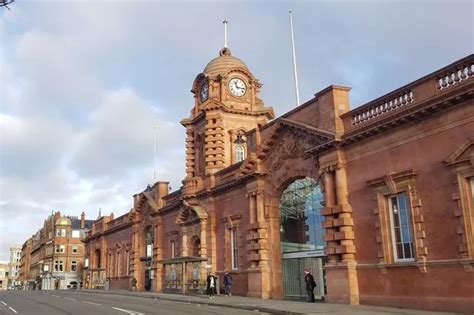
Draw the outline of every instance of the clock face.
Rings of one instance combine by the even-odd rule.
[[[209,87],[207,82],[204,82],[201,87],[200,92],[200,98],[201,102],[203,102],[207,100],[209,95]]]
[[[245,83],[241,79],[237,78],[234,78],[230,80],[228,86],[230,91],[234,96],[238,96],[238,97],[242,96],[246,93],[247,87]]]

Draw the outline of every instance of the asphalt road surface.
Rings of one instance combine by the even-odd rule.
[[[224,314],[228,315],[237,314],[255,314],[255,312],[216,306],[193,304],[139,297],[104,294],[99,293],[95,294],[70,291],[0,291],[0,315],[33,315],[86,314],[115,315],[170,314]]]

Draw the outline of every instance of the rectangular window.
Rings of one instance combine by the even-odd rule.
[[[113,260],[112,262],[113,257],[111,253],[109,255],[109,259],[107,263],[109,264],[109,277],[112,277],[113,275]]]
[[[77,261],[71,261],[71,271],[75,272],[76,270],[77,272]]]
[[[57,271],[62,272],[63,270],[63,261],[59,260],[56,260],[54,264],[54,270]]]
[[[115,270],[116,274],[115,275],[120,277],[120,253],[118,250],[116,253],[116,265]]]
[[[80,238],[80,231],[78,230],[73,230],[72,233],[72,238]]]
[[[175,258],[176,247],[176,243],[173,239],[173,241],[171,241],[171,258]]]
[[[406,191],[389,197],[389,201],[390,217],[395,261],[414,261],[414,254],[412,230],[411,213]]]
[[[58,253],[65,253],[65,245],[56,245],[55,248],[55,252]]]
[[[235,227],[230,230],[231,238],[231,253],[232,269],[234,270],[238,268],[238,255],[237,236],[237,227],[236,229]]]
[[[130,255],[129,251],[126,251],[126,275],[128,276],[130,273]]]
[[[72,253],[77,254],[78,252],[78,246],[77,245],[73,245],[72,248]]]

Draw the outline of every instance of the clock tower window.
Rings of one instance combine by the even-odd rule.
[[[234,144],[235,156],[235,160],[237,164],[245,159],[245,145],[244,147],[245,142],[243,139],[241,134],[239,134],[238,133],[237,138]]]

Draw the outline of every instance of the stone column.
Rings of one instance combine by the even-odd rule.
[[[345,249],[342,253],[341,257],[343,261],[355,261],[355,254],[353,237],[352,218],[351,211],[344,211],[350,209],[350,207],[344,207],[349,204],[348,197],[347,181],[346,172],[344,166],[338,166],[336,169],[336,185],[337,203],[342,206],[343,211],[339,213],[338,220],[344,224],[340,226],[339,230],[341,237],[341,247]]]
[[[325,216],[325,220],[322,224],[325,229],[325,241],[327,242],[327,246],[325,251],[328,256],[329,263],[334,265],[337,261],[336,249],[337,243],[334,238],[337,228],[332,227],[332,223],[335,217],[332,213],[332,209],[336,204],[336,195],[334,177],[334,173],[328,169],[323,174],[325,202],[325,207],[321,210],[321,214]]]
[[[257,191],[256,197],[257,213],[258,233],[259,255],[259,264],[258,264],[261,274],[261,298],[266,299],[270,298],[270,270],[268,262],[269,257],[268,248],[268,233],[265,221],[265,210],[264,195],[263,191]]]
[[[340,246],[337,247],[337,253],[341,253],[342,265],[346,267],[347,273],[346,279],[349,303],[353,305],[359,305],[359,293],[357,273],[355,257],[356,249],[355,251],[352,213],[352,209],[349,203],[348,196],[348,185],[345,167],[344,163],[337,163],[335,174],[336,180],[336,188],[337,206],[333,208],[333,213],[338,213],[338,218],[333,225],[339,226],[339,232],[336,233],[335,238],[336,240],[340,240]]]
[[[200,257],[204,259],[205,257],[206,261],[201,261],[201,268],[200,272],[201,278],[200,280],[203,281],[206,279],[207,275],[207,268],[206,270],[207,262],[207,230],[206,232],[207,220],[205,219],[201,219],[200,224],[200,238],[201,244]]]
[[[256,210],[256,202],[254,194],[250,193],[249,195],[248,193],[249,203],[249,220],[250,224],[254,224],[256,220],[255,216]]]
[[[182,255],[183,257],[188,256],[188,238],[186,232],[188,232],[184,229],[182,229],[182,245],[181,243]]]
[[[162,225],[161,216],[156,220],[155,231],[155,237],[154,244],[155,242],[154,261],[163,259],[163,240]],[[155,292],[162,292],[163,286],[163,264],[154,262],[153,266],[155,269]]]

